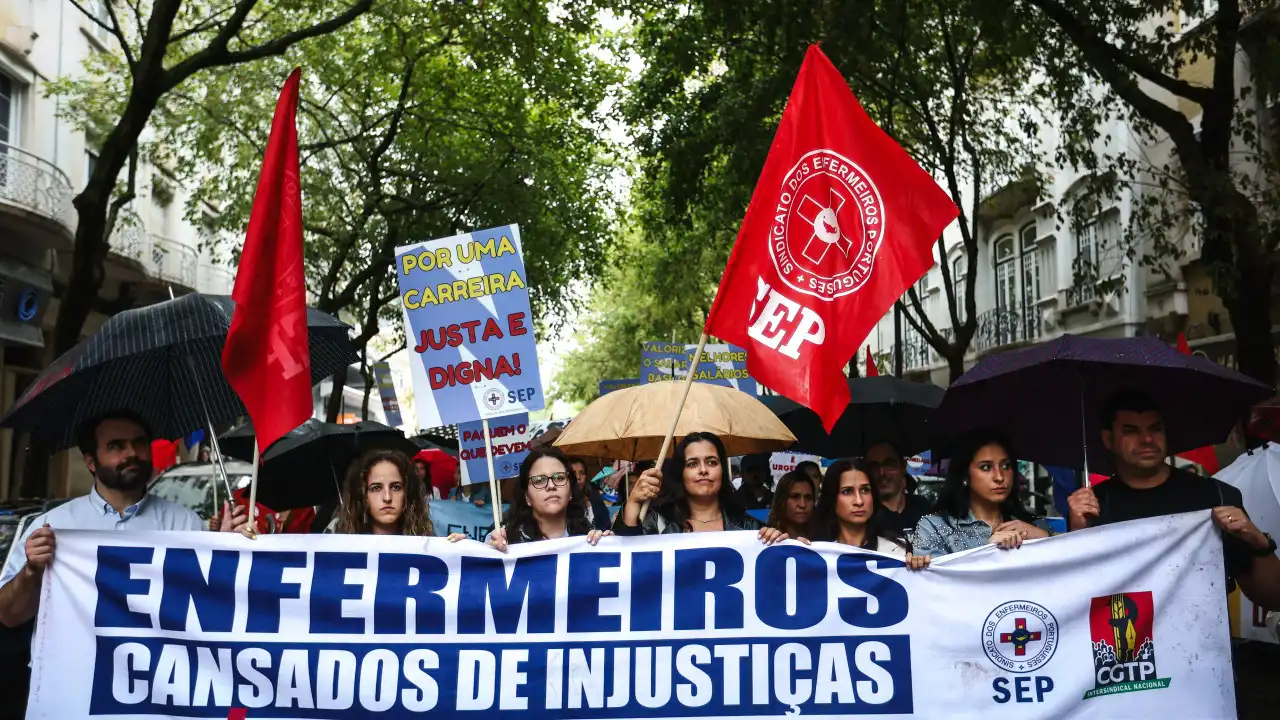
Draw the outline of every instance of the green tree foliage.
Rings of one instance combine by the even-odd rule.
[[[280,55],[298,44],[342,28],[367,11],[374,0],[267,3],[254,0],[214,3],[197,0],[119,0],[105,3],[106,19],[101,18],[88,1],[69,0],[83,15],[109,33],[118,53],[104,53],[90,59],[87,74],[74,81],[59,78],[50,91],[66,98],[66,113],[98,146],[98,158],[85,189],[74,199],[78,220],[70,278],[60,300],[52,350],[59,354],[74,346],[102,288],[111,231],[122,210],[134,197],[139,140],[157,107],[173,91],[211,68],[232,67]],[[117,181],[127,164],[127,178],[118,188]]]
[[[622,111],[635,133],[641,173],[635,188],[635,222],[650,251],[645,269],[629,268],[628,290],[651,302],[680,301],[698,324],[713,295],[807,46],[817,41],[841,70],[868,113],[934,175],[962,209],[959,238],[970,267],[976,267],[978,200],[1019,176],[1031,158],[1032,119],[1020,112],[1016,99],[1026,77],[1032,34],[1007,12],[1007,4],[981,0],[942,4],[929,0],[806,3],[706,1],[625,4],[635,22],[632,46],[646,66]],[[972,271],[961,307],[948,263],[942,263],[950,326],[934,327],[911,291],[906,318],[958,374],[976,327]],[[634,329],[660,338],[670,328],[658,320],[635,329],[630,315],[606,310],[618,301],[618,291],[611,287],[599,296],[590,339],[632,346],[648,337],[627,336]],[[579,373],[578,361],[609,355],[588,345],[566,364],[566,373]],[[595,390],[577,379],[563,381],[561,390],[580,400]],[[949,251],[940,237],[938,251],[945,258]]]
[[[1190,247],[1199,245],[1199,260],[1208,269],[1234,328],[1240,371],[1273,386],[1277,377],[1272,337],[1274,294],[1280,247],[1280,165],[1275,132],[1280,117],[1274,114],[1280,71],[1280,16],[1274,3],[1257,0],[1132,0],[1123,3],[1082,0],[1026,0],[1052,28],[1038,49],[1036,63],[1045,79],[1037,94],[1051,103],[1062,121],[1061,159],[1094,172],[1088,200],[1071,209],[1075,223],[1083,221],[1101,204],[1129,191],[1135,198],[1134,219],[1128,232],[1126,254],[1177,279]],[[1143,145],[1143,153],[1098,153],[1099,128],[1118,119]]]
[[[168,94],[154,117],[155,136],[142,149],[196,191],[187,213],[195,220],[210,206],[220,210],[213,222],[224,233],[241,234],[246,225],[279,84],[295,64],[304,68],[299,124],[309,300],[322,310],[339,315],[356,326],[355,344],[361,348],[383,327],[401,325],[393,251],[399,245],[512,222],[520,224],[535,316],[544,329],[557,329],[574,300],[567,287],[599,276],[614,214],[607,186],[613,149],[602,137],[598,110],[617,73],[593,51],[609,40],[595,31],[597,8],[588,2],[557,8],[529,0],[442,3],[384,0],[344,31],[313,40],[280,57],[206,73]]]

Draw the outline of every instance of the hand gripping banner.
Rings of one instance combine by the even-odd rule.
[[[58,556],[46,578],[36,634],[29,718],[227,717],[230,707],[247,708],[248,718],[374,718],[429,712],[432,716],[502,718],[845,717],[857,715],[934,718],[1049,717],[1232,717],[1234,709],[1221,546],[1206,512],[1118,524],[1029,543],[1016,552],[985,548],[939,559],[928,570],[913,572],[885,556],[835,544],[763,546],[752,532],[603,539],[595,548],[576,538],[513,546],[507,556],[475,543],[413,537],[263,536],[256,541],[220,534],[58,532]]]

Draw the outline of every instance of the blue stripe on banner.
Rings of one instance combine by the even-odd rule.
[[[197,641],[151,637],[98,637],[90,707],[91,715],[226,717],[227,707],[246,707],[253,718],[329,718],[339,711],[344,718],[385,717],[384,713],[438,712],[448,716],[467,711],[484,711],[485,717],[654,718],[685,716],[779,716],[801,712],[831,716],[912,713],[913,707],[909,635],[772,638],[755,637],[678,640],[530,643],[265,643]]]

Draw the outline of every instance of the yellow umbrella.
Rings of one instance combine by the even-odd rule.
[[[636,461],[657,459],[671,428],[671,415],[679,404],[687,383],[683,381],[666,381],[628,388],[604,395],[580,412],[555,441],[555,446],[569,455]],[[693,432],[709,432],[721,437],[730,456],[785,449],[795,442],[795,438],[778,417],[754,397],[730,387],[693,382],[675,428],[676,439]]]

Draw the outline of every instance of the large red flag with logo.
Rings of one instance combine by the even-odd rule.
[[[222,357],[224,375],[243,402],[252,421],[260,447],[264,449],[311,416],[313,412],[303,265],[303,244],[297,132],[295,119],[299,92],[300,69],[293,70],[280,94],[258,183],[233,292],[236,307]]]
[[[767,386],[817,411],[830,431],[850,400],[843,369],[873,327],[895,301],[934,264],[932,246],[959,211],[934,180],[868,117],[838,71],[816,45],[806,55],[751,200],[706,324],[707,333],[747,349],[749,373]]]
[[[1212,446],[1206,446],[1177,454],[1182,458],[1200,465],[1208,475],[1214,475],[1221,469],[1215,450]],[[1183,333],[1179,333],[1177,340],[1177,347],[1180,352],[1186,355],[1192,354],[1188,343]]]

